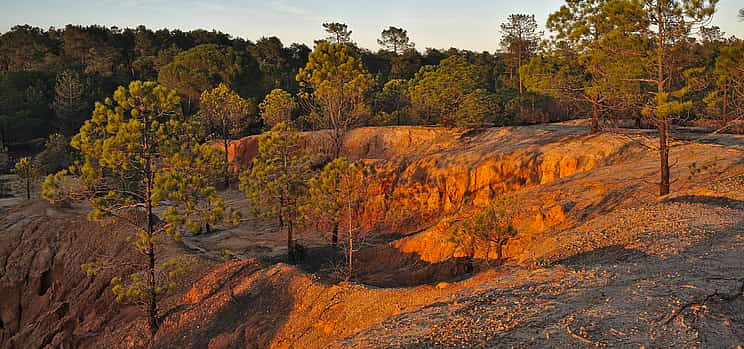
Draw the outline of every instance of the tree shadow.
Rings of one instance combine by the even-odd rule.
[[[352,281],[375,287],[386,288],[397,288],[412,287],[443,282],[450,282],[462,280],[481,270],[488,267],[488,261],[478,260],[471,262],[464,258],[451,258],[441,262],[433,263],[423,261],[418,253],[405,253],[388,244],[380,246],[363,249],[355,253],[355,269],[353,273]],[[308,247],[304,261],[298,265],[305,271],[318,276],[320,281],[328,285],[340,282],[339,269],[343,268],[345,256],[340,249],[332,246]]]
[[[600,201],[595,204],[585,207],[579,215],[581,221],[585,221],[588,216],[595,214],[606,214],[613,211],[617,208],[627,199],[634,194],[637,189],[641,186],[636,184],[630,186],[621,188],[607,193]]]
[[[633,260],[637,260],[651,258],[658,258],[658,257],[650,255],[640,250],[634,249],[629,249],[621,245],[611,245],[576,254],[552,263],[552,264],[590,266],[613,264],[627,262]]]
[[[287,285],[294,274],[280,271],[268,275],[267,265],[255,260],[231,263],[227,266],[221,264],[196,284],[191,292],[207,291],[190,302],[176,306],[164,314],[165,321],[151,345],[156,348],[265,348],[270,344],[294,308],[294,291]]]
[[[667,203],[679,203],[702,204],[710,206],[735,209],[744,209],[744,201],[721,196],[692,195],[685,195],[663,200]]]

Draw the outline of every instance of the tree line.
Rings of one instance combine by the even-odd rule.
[[[264,126],[256,108],[272,90],[279,89],[296,96],[303,89],[296,77],[299,70],[307,65],[312,48],[296,43],[286,46],[278,37],[263,37],[254,42],[215,31],[152,30],[142,26],[131,28],[68,25],[63,28],[43,29],[19,24],[0,36],[0,138],[6,145],[25,142],[57,132],[69,137],[73,135],[93,110],[93,102],[109,96],[116,88],[135,80],[154,81],[178,90],[186,116],[199,112],[201,93],[223,83],[250,102],[252,119],[246,121],[243,134],[256,133]],[[405,29],[391,26],[381,32],[377,51],[362,48],[353,42],[351,29],[344,23],[324,23],[328,36],[315,42],[343,45],[369,75],[368,85],[363,92],[366,106],[361,124],[378,125],[407,124],[453,124],[452,120],[441,118],[440,114],[460,108],[463,115],[470,111],[487,114],[487,121],[500,123],[533,122],[566,117],[566,111],[541,96],[533,95],[528,107],[519,91],[518,66],[534,51],[536,36],[506,27],[507,38],[516,35],[514,39],[504,41],[504,52],[474,52],[452,48],[445,50],[427,48],[420,53]],[[408,89],[420,91],[430,88],[448,89],[440,96],[419,95],[408,97]],[[402,83],[415,80],[422,86],[403,89]],[[461,86],[457,80],[470,77],[478,78]],[[527,40],[534,44],[514,44],[514,40]],[[447,66],[437,69],[439,63],[449,58]],[[309,117],[313,110],[303,108],[302,113]],[[297,126],[313,127],[306,123]]]

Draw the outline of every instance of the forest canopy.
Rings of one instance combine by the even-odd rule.
[[[354,122],[346,126],[418,124],[465,126],[476,124],[515,125],[591,117],[593,130],[622,119],[634,120],[637,126],[654,124],[646,115],[654,108],[648,98],[657,94],[648,74],[655,71],[653,54],[658,46],[650,7],[635,2],[607,0],[592,2],[569,2],[549,16],[544,34],[532,14],[513,14],[504,17],[500,27],[501,45],[492,52],[478,52],[456,49],[417,48],[414,34],[399,26],[381,27],[377,48],[360,48],[354,41],[353,23],[322,23],[327,35],[316,41],[313,48],[301,43],[284,44],[279,37],[263,37],[253,41],[216,31],[111,27],[70,25],[46,29],[19,24],[0,36],[0,141],[11,148],[58,133],[71,137],[93,111],[93,103],[135,80],[156,81],[178,91],[185,116],[199,115],[201,94],[223,84],[253,106],[232,138],[257,133],[273,126],[264,107],[276,104],[276,89],[286,92],[282,97],[292,108],[279,117],[301,129],[325,128],[337,123],[327,121],[320,98],[338,98],[321,92],[333,78],[311,84],[299,73],[308,68],[314,50],[340,45],[366,81],[354,103]],[[685,26],[667,31],[675,36],[664,38],[665,93],[685,93],[684,118],[675,118],[674,124],[693,124],[701,118],[725,123],[741,116],[741,40],[722,33],[718,27],[704,27],[707,7],[686,14],[669,7],[668,14]]]

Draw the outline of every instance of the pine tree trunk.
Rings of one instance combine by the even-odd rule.
[[[332,236],[331,241],[333,246],[336,247],[338,244],[338,239],[339,223],[335,221],[334,226],[332,232]]]
[[[351,232],[350,230],[348,239],[349,243],[348,252],[348,268],[347,272],[346,281],[348,281],[351,279],[353,272],[353,237]]]
[[[154,232],[154,227],[152,207],[152,180],[151,159],[148,157],[145,164],[146,184],[145,200],[146,208],[146,221],[148,241],[146,254],[148,258],[148,277],[149,299],[149,305],[148,309],[150,334],[154,337],[158,329],[158,321],[157,296],[155,292],[156,288],[155,265],[155,254],[154,245],[152,241]]]
[[[229,147],[227,134],[226,133],[223,139],[224,151],[225,149],[224,156],[224,166],[223,173],[224,177],[225,189],[229,189],[230,185],[229,166],[230,166],[229,159],[229,151],[228,147]]]
[[[658,124],[660,146],[659,150],[660,154],[661,173],[660,184],[660,190],[659,194],[661,197],[670,193],[670,174],[669,159],[668,136],[668,128],[666,118],[663,119],[659,121],[659,126]]]
[[[339,158],[342,145],[342,132],[340,128],[336,127],[334,127],[333,134],[334,155],[333,159],[335,159]]]
[[[519,82],[519,90],[520,96],[523,95],[523,85],[521,73],[522,57],[522,55],[521,48],[518,57],[517,71],[517,75]]]
[[[291,217],[287,222],[287,241],[288,255],[290,263],[291,264],[295,264],[296,262],[296,258],[294,249],[293,232],[293,223]]]
[[[591,132],[594,133],[599,131],[599,115],[598,108],[596,103],[592,103],[592,115],[591,128]]]
[[[725,127],[728,123],[728,113],[727,109],[728,99],[728,86],[725,86],[724,89],[722,105],[722,122],[721,127]]]
[[[353,253],[354,249],[353,242],[353,236],[352,217],[351,208],[352,210],[351,199],[348,202],[348,218],[349,222],[348,239],[349,246],[348,247],[348,269],[346,279],[347,282],[351,279],[353,271]]]
[[[158,329],[158,323],[157,296],[155,293],[156,282],[155,281],[155,258],[154,245],[150,242],[148,248],[148,264],[149,272],[148,281],[150,290],[149,309],[149,328],[151,336],[155,337],[154,336]]]
[[[500,240],[497,244],[497,261],[500,266],[502,264],[503,254],[502,256],[503,246],[503,242],[501,241]]]
[[[659,133],[659,138],[660,172],[659,195],[662,196],[669,194],[670,190],[670,174],[669,161],[668,134],[669,124],[667,115],[659,114],[657,109],[657,126]],[[665,89],[664,85],[665,81],[663,67],[664,69],[665,45],[665,20],[663,11],[659,2],[657,2],[657,11],[658,31],[657,38],[659,47],[657,53],[658,57],[657,68],[657,108],[659,107],[665,94]]]

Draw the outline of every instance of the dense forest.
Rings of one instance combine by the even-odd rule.
[[[723,125],[742,116],[742,71],[744,44],[741,39],[727,36],[716,27],[707,26],[715,5],[707,3],[688,9],[672,3],[657,7],[637,1],[569,2],[548,17],[546,34],[539,31],[534,15],[510,14],[500,27],[501,45],[494,53],[432,48],[418,50],[405,28],[389,27],[381,32],[377,52],[356,45],[347,23],[323,23],[328,36],[315,41],[315,50],[298,42],[287,46],[277,37],[263,37],[254,42],[215,31],[197,30],[186,32],[179,30],[70,25],[46,30],[19,24],[0,36],[0,144],[12,149],[39,149],[50,134],[73,135],[92,112],[94,104],[134,80],[154,81],[178,90],[185,116],[199,115],[201,94],[222,84],[246,100],[239,125],[231,125],[229,137],[238,137],[267,129],[285,116],[301,129],[330,128],[370,125],[433,125],[460,126],[484,124],[515,125],[591,117],[593,131],[629,119],[637,127],[658,127],[660,117],[665,125]],[[334,101],[324,100],[315,92],[323,82],[338,78],[353,81],[355,85],[340,85],[341,90],[355,90],[338,110],[327,110]],[[360,63],[346,71],[330,71],[324,76],[301,74],[312,65],[341,66]],[[333,120],[329,113],[344,114],[344,126]],[[211,132],[207,136],[227,133]]]
[[[346,24],[332,23],[324,25],[330,36],[321,40],[346,45],[371,76],[370,85],[365,92],[366,109],[360,123],[371,125],[411,124],[461,124],[471,122],[514,124],[541,122],[577,117],[592,113],[628,118],[639,117],[647,100],[651,82],[643,75],[653,70],[654,37],[644,32],[649,26],[647,18],[618,18],[615,24],[598,15],[597,11],[626,11],[583,4],[565,6],[551,16],[547,24],[552,38],[545,41],[532,15],[511,15],[501,27],[503,38],[501,48],[494,53],[459,50],[455,48],[417,50],[405,29],[391,27],[381,32],[379,51],[357,47]],[[258,105],[272,89],[281,89],[295,96],[301,90],[296,78],[299,69],[307,64],[311,50],[307,45],[295,43],[287,46],[277,37],[261,38],[254,42],[215,31],[198,30],[185,32],[179,30],[70,25],[46,30],[20,24],[0,36],[0,139],[6,144],[25,142],[57,131],[70,136],[91,113],[93,102],[111,94],[116,87],[134,80],[153,80],[179,90],[184,98],[184,109],[187,114],[196,114],[202,91],[224,83],[252,102],[251,114],[258,116]],[[732,119],[741,100],[730,91],[740,73],[742,43],[740,39],[726,36],[716,27],[692,27],[680,14],[679,28],[673,28],[665,39],[665,83],[669,91],[684,90],[696,104],[686,112],[685,123],[700,117]],[[260,129],[260,118],[254,117],[246,133]],[[636,14],[634,9],[626,9],[627,16]],[[312,112],[300,110],[295,117]]]

